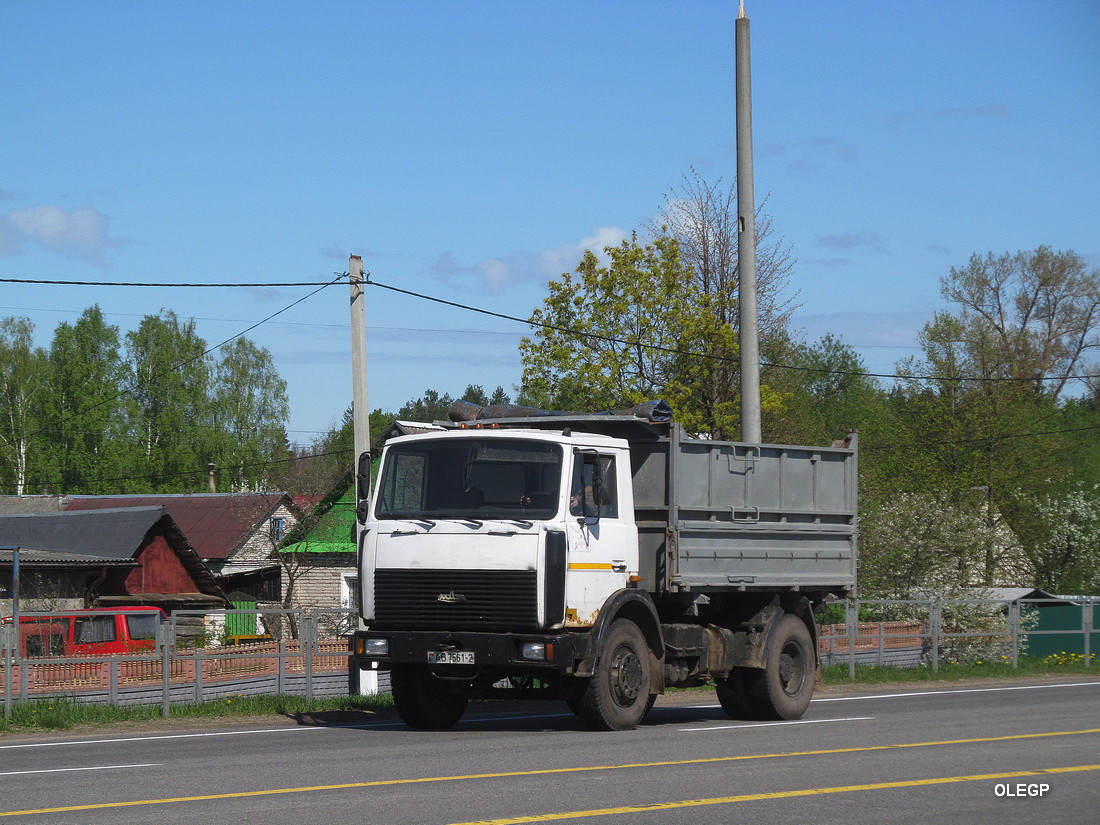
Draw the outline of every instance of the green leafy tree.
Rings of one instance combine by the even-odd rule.
[[[1011,379],[1025,386],[1034,396],[1060,397],[1079,371],[1100,348],[1100,268],[1087,272],[1083,259],[1072,251],[1055,251],[1044,245],[1034,251],[1000,255],[972,256],[967,267],[952,270],[942,283],[943,296],[959,307],[947,336],[938,341],[947,354],[956,354],[976,376]]]
[[[688,430],[718,438],[737,438],[740,420],[737,279],[737,221],[734,189],[706,181],[693,172],[681,190],[670,193],[651,240],[643,244],[636,236],[604,250],[607,263],[588,250],[575,270],[549,283],[549,295],[531,317],[535,335],[520,342],[524,366],[522,398],[528,403],[586,410],[626,406],[657,397],[666,398]],[[781,242],[770,242],[770,222],[762,216],[758,222],[757,266],[760,349],[764,362],[783,362],[793,349],[788,332],[791,304],[782,298],[792,263]],[[763,371],[761,377],[762,413],[780,413],[787,398],[780,376]]]
[[[238,490],[255,489],[265,470],[264,462],[283,457],[287,447],[285,423],[290,413],[285,382],[278,374],[270,351],[244,338],[239,338],[220,348],[219,359],[213,364],[213,389],[209,414],[213,445],[212,462],[233,472],[233,487]]]
[[[907,376],[893,398],[903,426],[898,439],[912,444],[912,462],[902,471],[911,489],[967,489],[978,485],[988,490],[995,507],[1021,535],[1035,515],[1030,502],[1046,484],[1068,481],[1069,467],[1058,459],[1057,439],[1048,436],[1038,450],[1031,434],[1051,430],[1061,415],[1062,396],[1100,344],[1100,271],[1087,272],[1078,255],[1042,247],[1034,251],[1000,255],[972,256],[967,267],[952,270],[942,280],[942,295],[956,305],[955,311],[937,313],[921,332],[922,359],[909,359],[898,367]]]
[[[890,429],[886,394],[874,379],[868,375],[861,356],[837,336],[828,333],[815,343],[796,347],[789,357],[784,376],[777,376],[776,383],[786,390],[787,398],[781,410],[770,415],[768,429],[778,441],[786,443],[812,443],[841,438],[851,429],[859,429],[864,438],[877,439]]]
[[[437,420],[448,420],[447,409],[454,400],[447,392],[441,395],[435,390],[427,389],[421,397],[410,401],[401,407],[396,415],[397,419],[421,422],[431,422]]]
[[[1054,453],[1053,461],[1059,466],[1064,468],[1068,478],[1077,483],[1100,484],[1100,397],[1094,395],[1085,397],[1068,399],[1059,407],[1058,414],[1047,429],[1058,432],[1057,438],[1050,447]]]
[[[594,252],[587,250],[574,273],[564,273],[559,280],[549,282],[549,293],[541,309],[536,309],[530,320],[538,327],[534,338],[522,338],[520,348],[524,365],[522,402],[545,408],[589,410],[631,405],[663,394],[672,377],[671,366],[680,337],[677,320],[685,316],[681,265],[677,243],[665,237],[643,245],[634,237],[605,250],[610,262],[604,266]]]
[[[488,406],[490,402],[489,397],[485,392],[483,387],[480,385],[469,384],[460,397],[460,401],[461,399],[480,406]]]
[[[113,492],[115,483],[109,480],[125,474],[126,454],[130,441],[126,427],[127,396],[122,391],[126,367],[120,353],[119,327],[107,324],[98,304],[85,310],[75,324],[61,323],[55,330],[49,353],[47,377],[49,403],[42,409],[50,444],[49,461],[44,463],[43,470],[50,489],[59,493],[75,492],[94,494]]]
[[[145,316],[137,329],[127,334],[126,341],[130,373],[130,395],[137,404],[131,426],[138,439],[142,466],[133,468],[149,478],[147,482],[129,482],[131,488],[145,486],[156,492],[181,492],[193,490],[205,476],[212,449],[210,429],[201,425],[209,420],[208,413],[212,406],[211,397],[210,362],[205,353],[206,343],[197,334],[194,320],[183,321],[171,310],[162,310],[160,316]]]

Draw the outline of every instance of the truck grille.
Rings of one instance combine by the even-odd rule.
[[[535,628],[537,624],[537,584],[535,571],[439,570],[397,570],[377,569],[375,573],[375,619],[378,625],[415,629],[441,629],[454,630],[470,628],[519,630]]]

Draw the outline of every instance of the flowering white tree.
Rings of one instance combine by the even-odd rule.
[[[1034,583],[1048,592],[1077,595],[1100,594],[1100,485],[1078,484],[1068,490],[1039,497],[1033,501],[1035,512],[1034,525],[1024,537],[1024,551]]]
[[[860,533],[860,594],[865,599],[912,600],[912,604],[882,605],[862,618],[878,621],[898,620],[926,623],[926,633],[938,624],[937,654],[941,662],[1007,661],[1012,652],[1011,617],[1004,605],[993,600],[986,585],[1020,585],[1025,572],[1019,543],[1007,525],[988,510],[988,502],[974,501],[974,490],[963,493],[901,493],[884,502],[869,505],[862,518]],[[1026,641],[1018,638],[1017,653],[1026,648]],[[991,562],[995,580],[988,582]]]
[[[1020,546],[1008,526],[988,511],[984,503],[972,500],[974,495],[932,493],[901,493],[868,505],[861,518],[860,537],[860,592],[864,598],[954,598],[983,585],[1021,585]],[[991,558],[994,580],[988,582],[986,573]]]

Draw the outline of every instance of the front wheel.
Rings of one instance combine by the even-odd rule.
[[[816,658],[810,633],[804,622],[796,616],[789,614],[782,617],[773,629],[767,644],[765,654],[765,668],[747,688],[746,692],[749,703],[756,717],[764,719],[791,720],[800,718],[809,706],[814,688]]]
[[[651,656],[643,634],[636,624],[626,619],[619,619],[612,623],[594,673],[580,695],[569,704],[571,708],[594,730],[627,730],[635,728],[652,706],[650,690],[651,672]]]
[[[403,721],[411,728],[422,730],[443,730],[453,727],[464,714],[468,698],[447,682],[434,677],[427,665],[393,665],[391,673],[391,689],[395,708]]]

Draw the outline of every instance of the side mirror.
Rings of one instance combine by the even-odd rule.
[[[597,509],[596,516],[599,517],[599,508],[607,502],[601,465],[598,457],[592,463],[592,493],[593,501]]]
[[[368,514],[370,490],[370,478],[371,456],[369,451],[364,451],[358,459],[356,478],[356,517],[360,524],[366,524]]]

